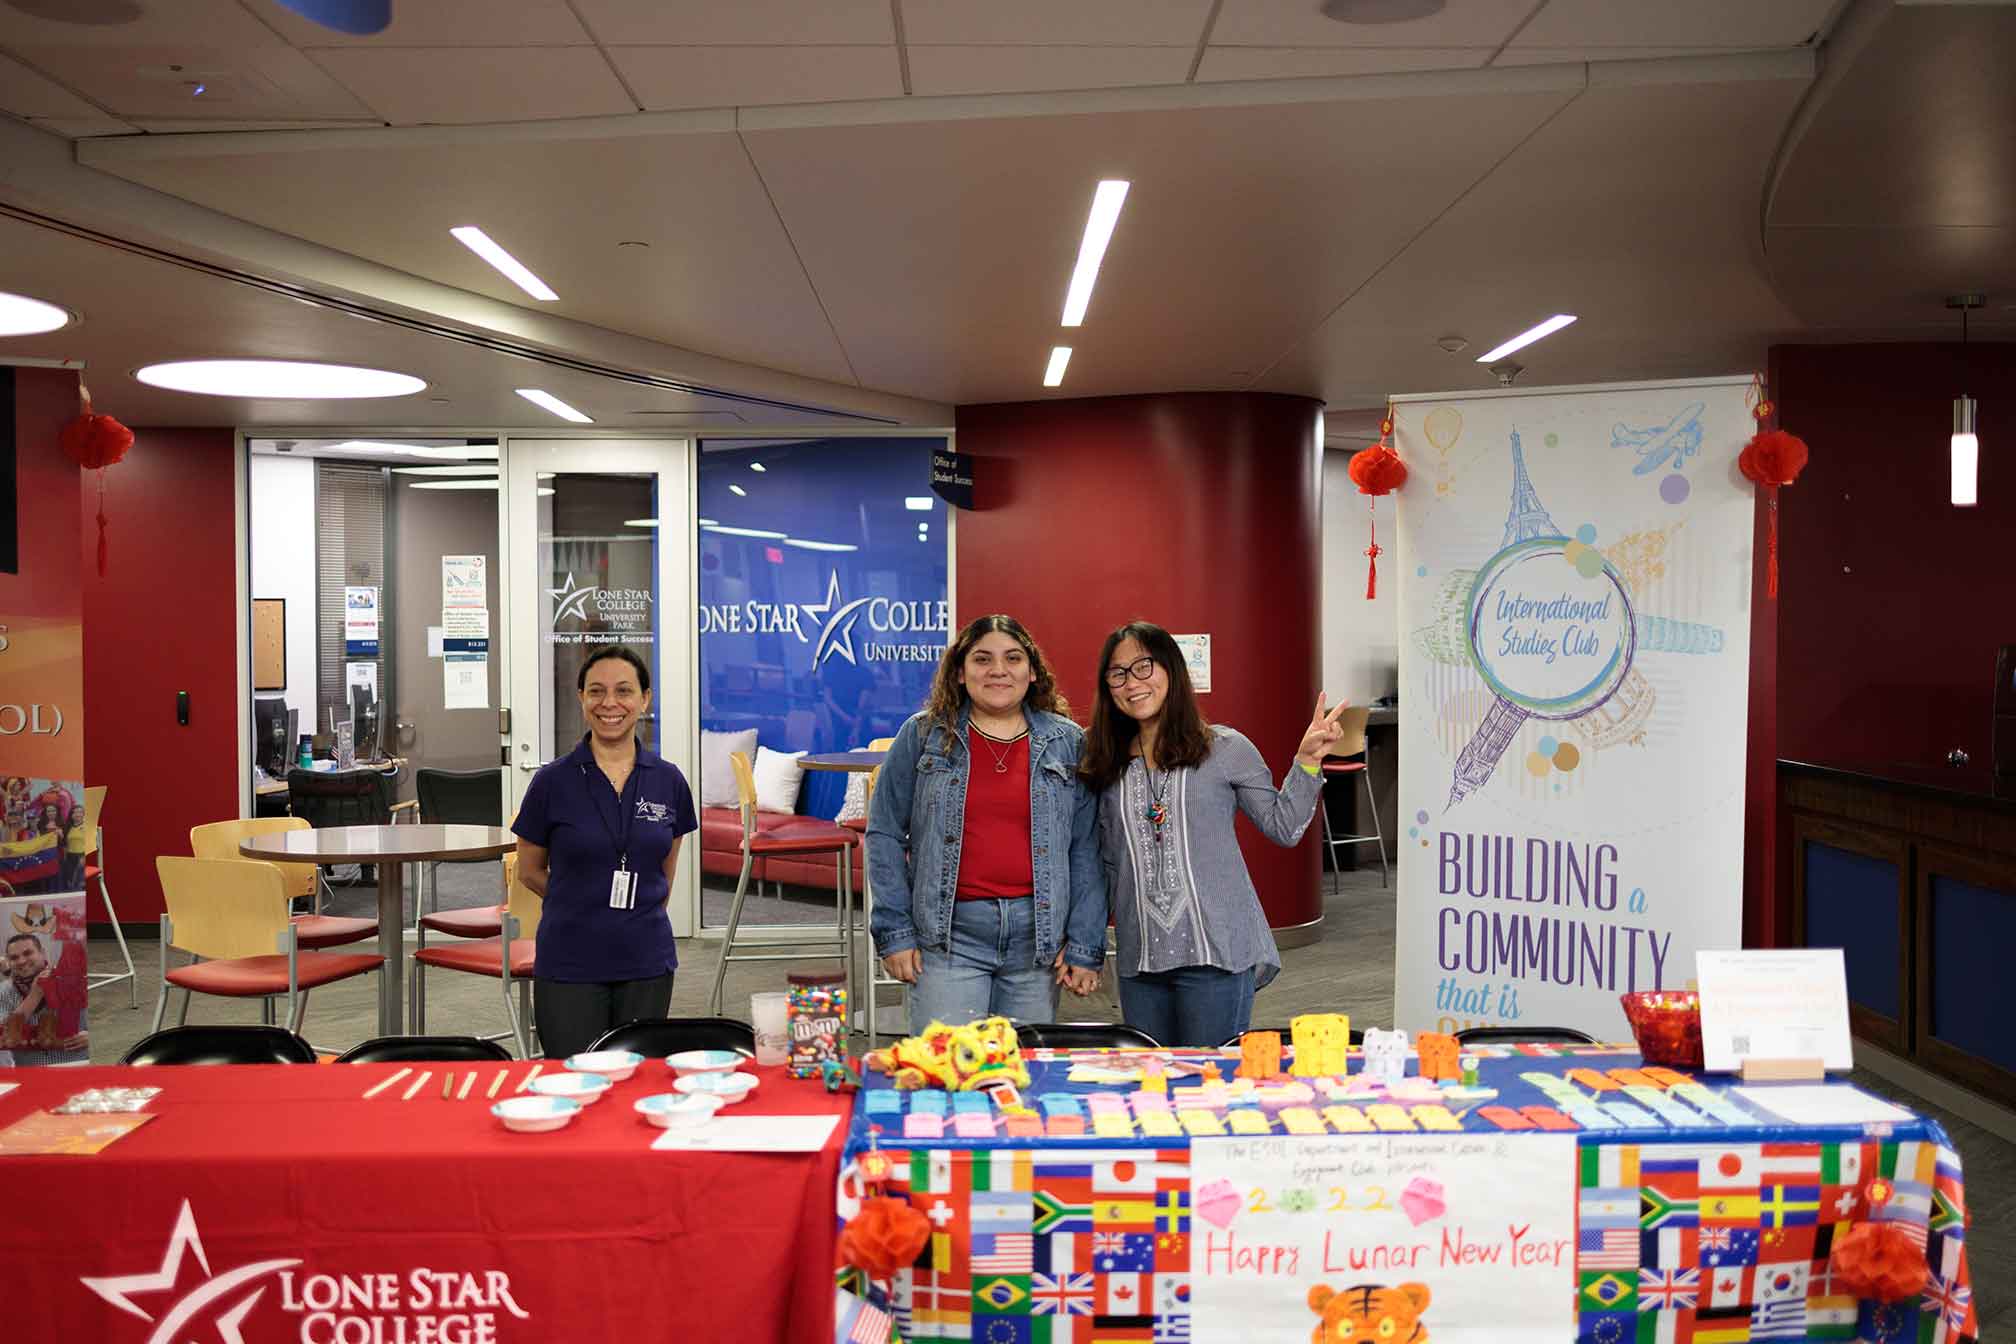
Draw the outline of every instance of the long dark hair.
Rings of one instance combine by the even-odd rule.
[[[1093,789],[1104,790],[1125,772],[1140,725],[1116,707],[1105,677],[1119,644],[1132,637],[1166,673],[1169,687],[1159,717],[1155,747],[1156,765],[1163,770],[1200,766],[1209,754],[1212,740],[1209,725],[1200,712],[1185,660],[1171,635],[1159,625],[1134,620],[1115,629],[1104,641],[1095,674],[1098,691],[1090,725],[1081,752],[1079,773]]]
[[[959,634],[943,653],[923,710],[931,722],[949,734],[955,733],[959,714],[971,698],[958,674],[974,646],[989,633],[1005,633],[1017,642],[1028,657],[1033,678],[1023,702],[1027,707],[1068,718],[1069,704],[1058,689],[1054,672],[1041,650],[1020,622],[1004,613],[976,617]]]

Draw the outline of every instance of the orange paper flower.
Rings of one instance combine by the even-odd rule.
[[[1836,1236],[1832,1244],[1831,1263],[1837,1282],[1853,1295],[1888,1302],[1903,1301],[1922,1293],[1930,1273],[1923,1252],[1899,1226],[1890,1223],[1856,1222]]]
[[[842,1262],[860,1268],[872,1278],[883,1279],[913,1263],[930,1237],[931,1222],[904,1199],[881,1197],[865,1201],[857,1215],[843,1228],[837,1248]]]

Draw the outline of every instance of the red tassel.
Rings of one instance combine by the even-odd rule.
[[[1768,597],[1774,601],[1778,595],[1779,557],[1778,510],[1777,487],[1768,487]]]
[[[1369,561],[1366,597],[1368,601],[1376,598],[1376,582],[1377,578],[1376,559],[1381,550],[1376,541],[1376,503],[1371,506],[1371,542],[1366,552]]]
[[[100,488],[100,501],[97,517],[98,533],[96,559],[99,578],[104,578],[107,573],[109,557],[109,542],[107,534],[107,519],[104,506],[105,494],[104,472],[101,468],[98,473]]]

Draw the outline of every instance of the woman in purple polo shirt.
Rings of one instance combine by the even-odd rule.
[[[676,767],[637,743],[636,726],[651,702],[649,669],[636,652],[613,645],[590,653],[576,680],[588,732],[572,752],[541,767],[527,788],[513,829],[518,838],[518,876],[545,900],[536,941],[534,1018],[542,1049],[550,1059],[581,1052],[608,1029],[631,1020],[667,1016],[677,955],[666,905],[684,834],[698,827],[688,783]]]

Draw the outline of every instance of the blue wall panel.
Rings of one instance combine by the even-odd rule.
[[[2016,893],[1984,887],[1936,874],[1929,882],[1931,905],[1931,1013],[1930,1036],[2016,1072],[2016,1036],[2009,1032],[1996,988],[2008,970],[2008,950],[2016,936]]]
[[[1843,947],[1849,1000],[1893,1020],[1903,1021],[1903,988],[1900,982],[1898,941],[1900,873],[1895,863],[1810,840],[1804,845],[1805,879],[1805,944],[1810,947]]]

